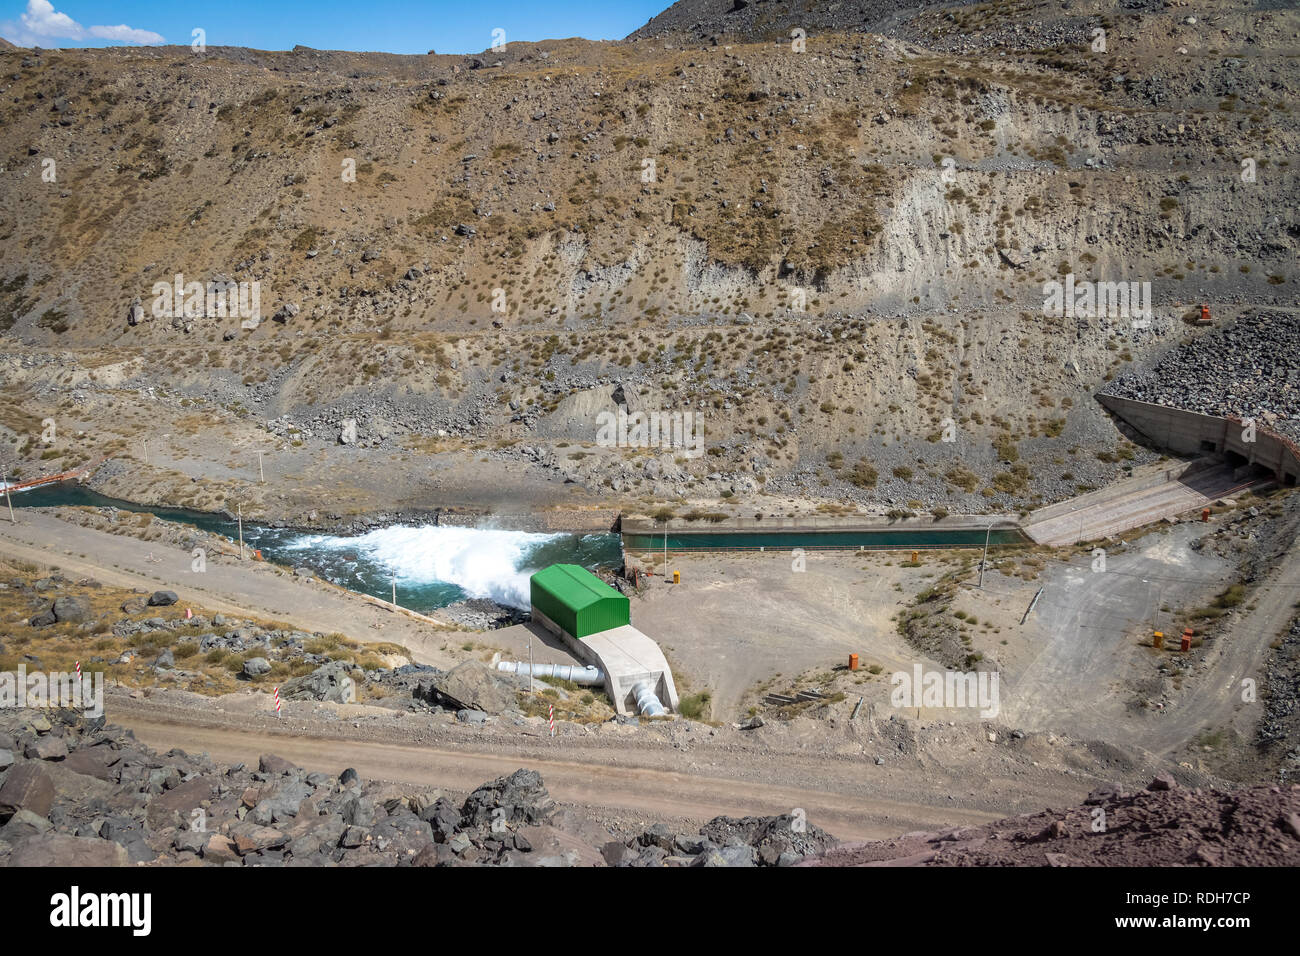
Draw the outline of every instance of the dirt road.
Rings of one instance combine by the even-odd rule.
[[[825,789],[765,783],[619,763],[616,767],[593,759],[589,752],[567,749],[563,741],[539,737],[535,747],[554,753],[552,757],[366,741],[238,729],[228,726],[179,722],[158,714],[147,702],[113,701],[112,721],[132,729],[142,742],[162,752],[174,748],[207,753],[220,763],[255,762],[261,754],[274,753],[307,768],[337,773],[350,766],[364,777],[467,793],[486,781],[524,767],[539,771],[552,795],[561,803],[612,811],[615,817],[704,822],[717,815],[738,816],[780,814],[802,807],[811,821],[842,839],[877,839],[914,830],[983,823],[1005,814],[945,806],[929,806]]]
[[[1009,661],[1004,671],[1004,711],[1007,719],[1024,728],[1070,728],[1070,732],[1154,753],[1163,752],[1175,738],[1185,739],[1195,732],[1196,714],[1185,711],[1175,723],[1158,714],[1137,715],[1130,708],[1133,675],[1150,671],[1149,652],[1138,643],[1148,638],[1161,606],[1176,607],[1195,602],[1214,589],[1226,571],[1224,562],[1189,549],[1189,542],[1201,533],[1199,526],[1186,524],[1163,535],[1151,535],[1130,551],[1106,555],[1105,572],[1094,572],[1092,558],[1080,557],[1070,564],[1052,565],[1042,578],[1043,596],[1024,628],[1026,647],[1021,659]]]
[[[1004,671],[1006,718],[1025,728],[1070,728],[1072,732],[1166,758],[1178,753],[1203,731],[1233,724],[1247,737],[1259,716],[1257,703],[1243,703],[1242,680],[1259,677],[1271,643],[1296,615],[1295,602],[1300,590],[1300,546],[1296,542],[1252,593],[1250,601],[1200,653],[1201,663],[1171,690],[1169,705],[1160,710],[1135,711],[1136,681],[1156,674],[1154,652],[1146,644],[1155,625],[1171,626],[1171,616],[1159,609],[1203,606],[1232,579],[1232,567],[1206,550],[1197,553],[1189,545],[1204,532],[1200,524],[1184,524],[1162,535],[1150,535],[1131,551],[1107,556],[1106,573],[1093,573],[1088,557],[1050,568],[1043,578],[1043,597],[1025,629],[1032,655],[1026,662],[1011,661]]]
[[[1189,718],[1196,722],[1190,727],[1168,722],[1158,730],[1153,740],[1156,748],[1172,752],[1196,735],[1191,731],[1217,729],[1234,725],[1243,738],[1251,738],[1263,704],[1262,699],[1244,700],[1243,680],[1260,680],[1273,641],[1283,635],[1298,612],[1297,598],[1300,594],[1300,539],[1295,539],[1263,581],[1254,585],[1244,611],[1232,617],[1205,650],[1205,668],[1179,700],[1177,712],[1184,724]]]

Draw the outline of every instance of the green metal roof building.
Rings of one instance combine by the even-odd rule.
[[[579,565],[555,564],[533,574],[530,579],[530,600],[535,615],[539,613],[576,639],[630,624],[630,600]]]

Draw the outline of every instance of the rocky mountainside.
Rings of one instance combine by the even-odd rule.
[[[1118,436],[1088,397],[1109,375],[1193,333],[1180,320],[1201,300],[1229,318],[1244,306],[1293,306],[1297,294],[1297,12],[1214,0],[1192,7],[1010,0],[939,10],[868,1],[800,6],[769,0],[721,16],[788,23],[796,7],[824,26],[799,47],[746,33],[714,46],[714,3],[676,5],[663,23],[701,19],[703,32],[599,44],[576,40],[517,43],[473,57],[169,48],[0,52],[0,167],[0,401],[0,458],[27,471],[68,467],[71,451],[34,440],[47,416],[75,435],[79,461],[133,447],[146,426],[188,440],[249,419],[286,445],[331,448],[353,419],[360,445],[486,452],[594,493],[703,500],[768,491],[893,507],[1020,507],[1116,476]],[[593,412],[614,410],[623,383],[649,408],[693,409],[708,417],[708,456],[646,463],[598,451],[556,452],[561,441],[594,446]],[[1151,283],[1154,318],[1139,328],[1126,316],[1063,317],[1044,310],[1044,285],[1072,272],[1081,280]],[[193,296],[162,294],[178,275],[204,292],[241,282],[247,306],[257,294],[260,323]]]
[[[719,37],[749,41],[788,39],[791,29],[801,29],[810,34],[816,32],[881,32],[905,16],[928,8],[965,6],[965,3],[919,3],[914,0],[844,0],[824,4],[812,0],[680,0],[630,35],[628,39],[656,39],[676,36],[709,41]]]

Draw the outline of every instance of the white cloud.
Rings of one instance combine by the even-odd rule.
[[[125,25],[115,26],[91,26],[88,31],[90,35],[97,38],[139,45],[158,44],[164,42],[164,37],[157,33],[151,31],[133,28]]]
[[[80,39],[84,34],[83,28],[70,17],[65,14],[55,11],[49,0],[28,0],[27,11],[21,16],[21,23],[31,34],[42,37]]]
[[[154,32],[132,28],[125,25],[84,27],[69,16],[55,10],[50,0],[28,0],[26,10],[17,21],[0,22],[0,35],[20,46],[55,45],[61,40],[83,41],[89,38],[139,45],[164,43],[164,37]]]

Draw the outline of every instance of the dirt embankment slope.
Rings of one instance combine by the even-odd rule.
[[[1294,866],[1300,863],[1300,786],[1248,788],[1234,791],[1180,789],[1167,778],[1158,778],[1145,790],[1134,793],[1111,789],[1091,793],[1085,805],[1010,818],[983,825],[907,835],[896,839],[840,846],[800,865],[826,866]]]

